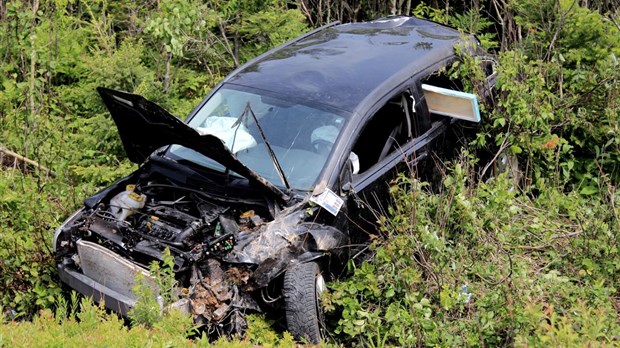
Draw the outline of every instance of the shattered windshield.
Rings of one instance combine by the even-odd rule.
[[[263,131],[265,138],[271,147],[291,187],[300,190],[310,190],[320,174],[345,121],[343,116],[327,111],[267,95],[261,92],[235,86],[224,86],[217,91],[198,111],[188,124],[202,134],[210,134],[220,138],[242,163],[273,184],[282,187],[284,186],[253,116],[249,118],[245,108],[249,105]],[[190,149],[176,145],[169,150],[174,155],[212,169],[224,171],[223,167],[214,161]]]

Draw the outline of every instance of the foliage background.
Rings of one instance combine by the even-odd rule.
[[[3,319],[0,328],[0,345],[79,341],[89,333],[102,332],[142,345],[149,332],[137,326],[128,331],[115,319],[86,304],[77,309],[79,300],[65,300],[59,285],[50,248],[53,231],[84,198],[135,168],[125,157],[114,127],[94,89],[99,85],[145,95],[183,118],[224,75],[245,61],[312,28],[335,20],[358,21],[390,14],[414,14],[477,34],[483,46],[495,54],[499,62],[499,78],[494,97],[484,105],[485,121],[453,162],[439,164],[437,182],[430,184],[412,175],[394,182],[395,208],[381,220],[382,232],[371,247],[373,259],[351,263],[352,278],[331,284],[331,293],[324,299],[330,343],[346,345],[460,345],[620,345],[620,256],[618,250],[618,181],[620,94],[620,14],[614,0],[479,0],[465,1],[359,0],[337,1],[141,0],[129,1],[79,0],[17,0],[0,2],[0,144],[49,168],[50,173],[0,152],[0,303]],[[220,344],[292,344],[290,337],[272,332],[263,320],[256,317],[246,341]],[[189,325],[167,326],[156,328],[153,344],[185,345]],[[476,91],[476,64],[467,59],[449,72],[455,76],[474,76],[468,89]],[[514,165],[502,175],[488,175],[500,166],[503,159]],[[33,330],[51,341],[26,336]]]

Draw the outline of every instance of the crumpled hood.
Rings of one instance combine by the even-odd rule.
[[[147,100],[141,96],[100,87],[97,90],[108,109],[116,125],[128,158],[133,162],[139,164],[145,161],[152,152],[163,146],[175,144],[181,145],[196,151],[216,161],[231,170],[247,178],[252,182],[266,188],[284,201],[288,200],[288,196],[279,189],[243,164],[229,151],[220,139],[212,135],[202,135],[192,128],[156,104]]]

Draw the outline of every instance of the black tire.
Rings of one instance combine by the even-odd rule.
[[[283,293],[285,305],[287,328],[297,340],[305,339],[308,343],[318,344],[321,339],[322,311],[320,307],[319,298],[320,292],[317,288],[317,280],[323,281],[318,264],[313,262],[298,265],[287,271],[284,276]]]

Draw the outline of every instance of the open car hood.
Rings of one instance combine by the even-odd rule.
[[[230,151],[218,137],[211,135],[201,135],[195,130],[156,104],[147,100],[139,95],[131,94],[110,89],[98,87],[97,90],[108,109],[116,125],[128,158],[133,162],[140,164],[155,150],[163,146],[175,144],[181,145],[196,151],[216,161],[231,170],[249,179],[250,181],[266,188],[284,201],[288,200],[288,196],[268,181],[239,161]]]

